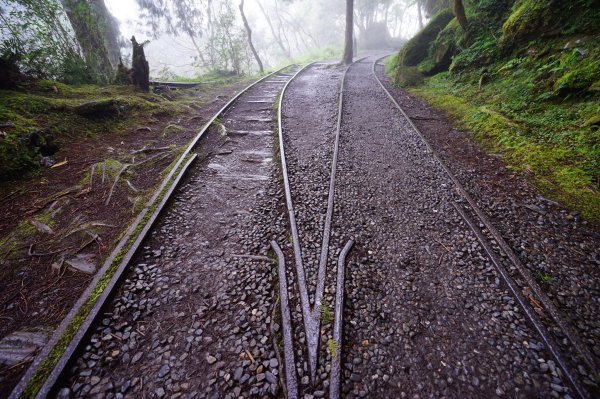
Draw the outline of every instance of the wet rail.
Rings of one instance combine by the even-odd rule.
[[[302,257],[302,252],[293,203],[285,151],[282,120],[283,110],[283,100],[289,84],[310,65],[300,70],[286,85],[281,94],[279,105],[278,131],[281,165],[286,203],[293,245],[295,271],[297,279],[301,310],[308,354],[308,364],[311,381],[315,382],[321,325],[320,308],[323,300],[334,206],[336,177],[344,103],[344,92],[347,73],[353,65],[365,59],[365,57],[355,61],[345,68],[341,80],[338,99],[338,112],[329,184],[327,206],[317,273],[316,288],[312,296],[313,300],[312,307]],[[330,399],[340,398],[341,366],[344,296],[345,266],[346,258],[354,243],[350,239],[341,251],[337,263],[333,334],[336,350],[332,355],[329,394]],[[278,257],[282,322],[286,377],[286,384],[288,399],[294,399],[299,397],[295,365],[294,348],[288,293],[288,289],[284,255],[278,243],[273,241],[271,245]]]
[[[218,119],[234,106],[239,99],[251,89],[262,84],[269,85],[271,77],[281,82],[291,79],[292,75],[283,72],[295,66],[288,65],[257,80],[242,90],[232,98],[205,124],[188,145],[168,174],[162,181],[144,207],[121,239],[87,288],[53,334],[49,341],[36,357],[9,397],[15,399],[22,397],[33,380],[45,379],[40,389],[34,393],[36,398],[45,398],[55,394],[56,386],[87,338],[93,330],[110,299],[120,286],[121,280],[149,233],[153,230],[155,222],[165,209],[191,166],[199,156],[193,152],[212,126],[216,126]],[[84,316],[84,320],[78,327],[73,336],[68,338],[66,348],[54,364],[50,364],[51,372],[47,377],[40,368],[48,366],[48,359],[56,353],[56,348],[64,343],[66,335],[73,327],[73,321]],[[90,299],[103,279],[109,280],[96,301]],[[83,314],[85,307],[92,305],[89,313]],[[28,398],[33,393],[28,392]]]
[[[592,397],[576,376],[577,371],[569,365],[555,340],[521,292],[521,288],[511,276],[503,265],[490,240],[482,231],[480,227],[484,227],[522,279],[536,296],[536,301],[542,304],[544,309],[551,317],[555,324],[562,332],[576,351],[582,363],[593,373],[598,369],[592,356],[576,334],[569,326],[559,311],[535,281],[513,250],[456,177],[444,163],[419,129],[389,91],[379,77],[376,68],[382,60],[390,56],[386,55],[373,61],[372,72],[373,76],[387,96],[426,146],[428,151],[442,168],[448,177],[453,183],[462,201],[451,203],[478,240],[502,279],[513,295],[529,321],[562,371],[564,376],[578,398],[587,399]],[[472,212],[476,220],[467,214],[467,209]]]

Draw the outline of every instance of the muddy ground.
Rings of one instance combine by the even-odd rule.
[[[1,255],[0,284],[0,339],[17,331],[39,331],[41,336],[47,336],[60,322],[94,276],[93,268],[98,269],[115,244],[121,233],[135,216],[180,150],[216,111],[249,82],[245,82],[189,91],[189,95],[197,98],[196,105],[175,118],[168,114],[150,115],[131,131],[92,137],[72,137],[69,141],[63,140],[60,150],[52,158],[57,163],[67,160],[66,165],[53,168],[43,167],[41,176],[23,181],[4,182],[0,188],[0,240],[13,237],[16,231],[26,231],[26,235],[18,235],[14,245]],[[26,362],[0,368],[0,397],[6,396],[29,364]],[[78,257],[89,271],[83,272],[69,267],[65,262]],[[112,192],[110,203],[106,203],[119,171],[126,163],[133,164],[122,175]],[[39,221],[43,225],[34,226],[31,221]],[[92,167],[94,172],[90,179]]]

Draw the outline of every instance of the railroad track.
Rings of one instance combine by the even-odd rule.
[[[300,70],[285,86],[280,97],[278,115],[278,131],[281,166],[286,204],[293,244],[295,271],[300,298],[304,331],[307,343],[309,370],[311,381],[315,382],[319,344],[321,337],[321,309],[324,293],[334,207],[336,176],[343,111],[345,82],[347,73],[354,63],[344,69],[339,90],[338,113],[328,191],[327,208],[323,229],[315,292],[310,296],[305,269],[293,202],[285,150],[283,124],[283,100],[290,82],[312,64]],[[277,242],[272,241],[271,245],[277,256],[278,262],[279,287],[285,360],[287,394],[289,399],[299,398],[298,382],[296,376],[293,335],[291,321],[291,314],[288,297],[289,292],[284,254]],[[334,313],[334,326],[333,339],[337,349],[332,357],[329,391],[329,398],[334,399],[339,398],[340,392],[342,340],[342,332],[344,297],[345,261],[354,243],[350,239],[341,251],[337,264],[336,281],[336,297]]]
[[[29,397],[31,393],[30,382],[44,380],[40,388],[34,393],[37,398],[46,398],[56,394],[58,383],[73,363],[75,358],[113,296],[120,286],[123,278],[132,262],[138,253],[143,242],[153,230],[157,219],[168,207],[168,203],[174,196],[182,180],[198,157],[194,152],[212,127],[223,129],[221,118],[237,106],[246,93],[263,87],[263,92],[274,100],[276,96],[276,92],[293,75],[283,72],[289,69],[293,70],[296,66],[290,65],[265,76],[242,90],[221,108],[204,126],[189,144],[122,238],[88,287],[56,330],[48,343],[37,356],[9,397],[15,399],[22,397],[27,389]],[[266,98],[256,100],[249,100],[245,102],[258,108],[255,113],[244,117],[241,126],[251,126],[260,124],[263,120],[264,106],[259,105],[273,101]],[[250,135],[254,137],[268,137],[271,133],[262,131],[240,131],[230,132],[239,137]],[[51,358],[57,356],[57,346],[67,344],[55,363]],[[263,180],[262,176],[237,176],[253,180]],[[103,281],[107,281],[105,288],[99,292],[96,288]],[[84,317],[83,322],[79,325],[74,324],[76,319]],[[50,366],[52,371],[46,376],[45,371]],[[99,298],[94,301],[90,299],[94,294]],[[225,180],[236,176],[223,176]],[[252,158],[248,162],[256,163]]]
[[[336,188],[336,175],[344,108],[344,91],[347,73],[360,59],[346,68],[342,76],[338,96],[338,110],[329,181],[326,211],[314,294],[309,293],[308,280],[303,262],[301,242],[297,225],[284,143],[283,108],[284,97],[291,82],[309,68],[312,63],[288,75],[280,70],[268,75],[246,88],[230,101],[210,120],[193,140],[137,218],[97,276],[54,335],[50,342],[38,356],[10,397],[19,399],[31,378],[39,378],[38,368],[48,356],[92,294],[95,286],[110,268],[117,267],[108,284],[72,339],[38,393],[38,399],[55,395],[60,381],[96,324],[107,304],[119,286],[124,274],[161,213],[168,208],[168,204],[186,173],[198,157],[193,151],[211,127],[220,125],[219,118],[235,107],[237,102],[245,93],[263,83],[266,91],[274,95],[281,89],[278,111],[278,138],[286,206],[292,235],[293,266],[302,316],[302,325],[306,339],[306,348],[300,348],[294,340],[289,293],[294,289],[288,285],[289,270],[286,266],[285,254],[276,240],[270,243],[277,257],[279,292],[284,355],[285,384],[288,399],[300,398],[295,354],[300,350],[306,349],[310,379],[315,380],[321,334],[321,308],[328,269],[327,265],[330,248],[331,225],[334,219],[334,203]],[[592,397],[582,385],[546,326],[536,315],[531,306],[523,296],[518,285],[504,267],[490,240],[478,225],[482,224],[525,281],[579,354],[581,361],[589,370],[594,371],[593,359],[537,284],[531,278],[518,258],[457,179],[443,163],[379,78],[376,67],[384,57],[373,61],[373,77],[417,134],[454,184],[462,202],[452,204],[479,242],[533,327],[563,372],[563,376],[581,399]],[[329,398],[334,399],[340,398],[341,362],[343,354],[344,285],[346,259],[354,243],[350,239],[341,250],[337,259],[335,277],[335,304],[333,322],[333,339],[336,350],[332,353],[329,381]],[[260,113],[244,116],[243,122],[248,124],[268,122]],[[266,131],[237,130],[231,133],[240,137],[254,134],[267,135]],[[258,97],[247,101],[259,107],[271,102]],[[257,179],[261,176],[249,175],[244,178]]]
[[[476,237],[504,282],[514,297],[546,347],[562,370],[564,376],[578,397],[582,399],[592,398],[592,394],[586,389],[580,381],[575,370],[578,365],[585,365],[587,372],[595,373],[599,367],[595,362],[592,355],[575,332],[568,325],[565,318],[539,286],[513,250],[461,183],[444,163],[415,124],[389,91],[379,77],[376,69],[380,62],[389,55],[377,59],[373,62],[372,75],[386,95],[426,146],[430,154],[442,168],[448,177],[453,183],[457,192],[463,201],[451,203]],[[558,327],[564,336],[568,339],[570,348],[574,350],[578,356],[578,363],[572,366],[566,357],[547,327]],[[542,304],[543,310],[549,314],[554,322],[554,326],[549,326],[540,320],[533,308],[522,293],[523,288],[529,288],[533,293],[538,304]],[[504,254],[525,284],[519,285],[504,266],[501,258]],[[491,240],[495,241],[502,252],[497,253],[494,249]],[[482,227],[486,230],[489,237],[482,231]]]

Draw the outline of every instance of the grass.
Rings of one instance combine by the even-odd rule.
[[[326,324],[331,324],[334,320],[334,315],[332,310],[330,306],[324,301],[323,301],[319,307],[322,322]]]
[[[26,146],[25,139],[30,133],[41,130],[52,136],[58,144],[83,138],[110,134],[117,135],[126,135],[134,128],[146,124],[149,119],[165,116],[174,117],[187,111],[198,104],[197,91],[207,90],[209,86],[183,91],[170,92],[164,95],[140,92],[129,86],[101,86],[93,85],[71,86],[51,81],[38,81],[22,87],[18,90],[0,90],[0,123],[10,123],[15,126],[1,129],[0,138],[0,181],[35,176],[39,170],[39,155]],[[77,113],[77,107],[88,102],[114,100],[120,109],[119,117],[95,118],[87,118]]]
[[[337,355],[338,350],[338,346],[335,340],[331,339],[328,339],[327,343],[327,347],[329,351],[331,354],[332,358],[335,358]]]
[[[442,109],[462,126],[470,131],[473,138],[488,151],[501,154],[508,167],[529,177],[531,182],[545,195],[564,204],[591,220],[600,221],[600,134],[597,127],[589,123],[600,114],[600,103],[597,94],[582,91],[579,87],[565,87],[570,76],[577,74],[586,76],[588,87],[597,75],[591,72],[600,54],[600,47],[589,41],[587,46],[580,51],[587,52],[587,57],[577,56],[575,52],[555,51],[544,57],[528,56],[502,60],[486,68],[491,71],[489,82],[479,89],[478,80],[484,70],[478,69],[456,73],[442,73],[426,80],[422,86],[408,89],[413,93],[425,99],[432,105]],[[565,43],[559,42],[550,46],[562,47]],[[574,79],[580,84],[582,79]]]
[[[539,277],[539,280],[543,283],[549,284],[550,283],[554,280],[554,277],[550,275],[544,273],[540,273],[538,277]]]

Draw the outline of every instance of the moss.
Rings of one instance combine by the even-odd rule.
[[[419,85],[423,83],[423,75],[420,71],[418,67],[397,66],[395,71],[394,78],[394,84],[400,87],[411,87]]]
[[[114,180],[122,168],[123,168],[124,164],[117,160],[113,159],[107,159],[101,162],[97,163],[92,166],[94,175],[93,178],[92,183],[96,182],[96,184],[101,183],[104,175],[104,182],[111,185]],[[85,173],[83,178],[80,185],[89,185],[92,171],[91,169]]]
[[[145,94],[137,92],[128,87],[111,86],[103,87],[89,85],[81,86],[70,86],[52,81],[38,81],[27,86],[24,91],[12,91],[0,90],[0,123],[11,122],[15,126],[1,130],[0,139],[0,180],[18,179],[31,176],[39,171],[39,155],[26,146],[25,137],[33,131],[42,129],[55,137],[58,143],[64,140],[75,140],[79,137],[89,137],[102,134],[126,134],[142,120],[148,119],[149,115],[157,113],[171,117],[178,115],[189,109],[187,105],[196,102],[191,95],[177,93],[177,100],[171,101],[154,94]],[[113,101],[118,107],[118,116],[99,119],[90,119],[76,113],[79,106],[92,101]]]
[[[552,22],[553,10],[553,3],[546,0],[522,0],[516,3],[511,14],[502,26],[502,32],[501,43],[504,45],[509,45],[520,42],[530,38],[539,33],[549,26]]]
[[[554,89],[557,93],[563,95],[569,93],[584,91],[588,89],[592,89],[595,81],[600,75],[600,60],[596,60],[588,58],[581,61],[579,65],[575,66],[567,72],[555,82]]]
[[[181,133],[185,131],[185,128],[179,125],[175,124],[170,124],[166,126],[163,131],[163,135],[169,135],[174,134]]]
[[[0,259],[7,260],[26,255],[28,249],[33,237],[35,237],[38,233],[37,228],[30,222],[33,220],[46,225],[51,228],[55,225],[55,222],[50,214],[42,213],[30,219],[24,219],[14,228],[10,232],[0,239]],[[15,272],[15,270],[0,269],[0,277],[6,276]]]
[[[459,46],[459,42],[462,38],[463,32],[455,17],[438,35],[429,47],[428,56],[425,60],[419,64],[419,71],[423,73],[424,75],[429,76],[448,70],[452,62],[452,58],[455,54]]]
[[[599,111],[595,102],[583,103],[552,103],[532,104],[531,88],[527,83],[530,75],[517,73],[498,78],[480,90],[470,82],[459,83],[448,74],[441,74],[427,80],[424,86],[410,91],[424,98],[431,104],[444,110],[460,124],[471,132],[472,137],[490,152],[501,153],[508,167],[529,177],[531,182],[543,193],[592,220],[600,220],[600,191],[596,181],[600,173],[600,151],[597,134],[589,127],[585,127],[585,120]]]
[[[429,45],[436,39],[438,35],[448,24],[454,17],[453,12],[449,9],[444,9],[433,17],[425,27],[402,47],[399,53],[398,60],[398,66],[416,66],[424,60],[428,55]]]
[[[600,126],[600,114],[590,117],[588,120],[587,119],[583,126],[586,127],[591,127],[595,126],[596,127]]]

